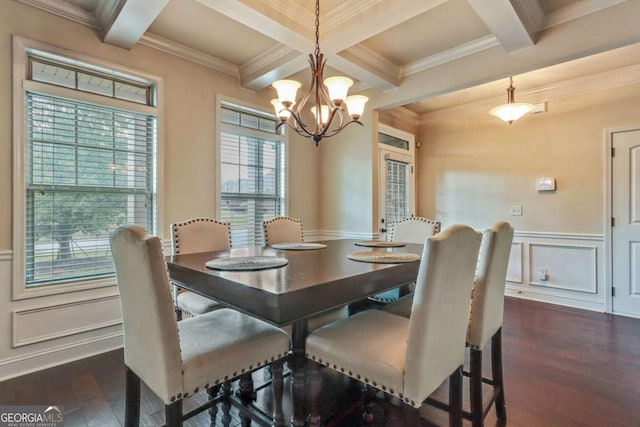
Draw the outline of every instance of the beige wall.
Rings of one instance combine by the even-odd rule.
[[[77,292],[12,301],[11,291],[12,251],[12,179],[13,175],[12,98],[12,34],[144,73],[157,75],[163,80],[164,95],[161,101],[163,119],[159,124],[164,130],[164,151],[162,204],[159,208],[164,224],[159,234],[168,239],[167,227],[172,222],[195,216],[214,216],[216,211],[215,188],[216,95],[272,109],[268,101],[274,96],[270,90],[256,93],[240,88],[237,79],[146,46],[137,45],[130,51],[103,44],[95,30],[11,0],[0,0],[0,314],[0,379],[70,360],[119,346],[121,342],[117,293],[114,286]],[[305,230],[319,227],[317,172],[318,166],[317,150],[306,141],[292,139],[290,148],[289,187],[293,195],[289,203],[290,214],[305,221]],[[17,334],[37,333],[43,327],[48,335],[37,343],[12,348],[12,338]],[[47,325],[28,323],[42,315],[47,315]],[[12,321],[12,311],[20,317],[20,322]],[[87,331],[79,332],[72,330],[80,326]],[[103,322],[103,318],[108,319],[108,327]],[[87,310],[94,314],[87,317]]]
[[[439,219],[445,226],[454,223],[466,223],[479,228],[485,228],[502,219],[510,221],[518,231],[596,234],[604,234],[604,194],[605,128],[640,124],[640,85],[636,84],[587,94],[549,101],[547,113],[528,116],[511,125],[485,114],[448,121],[421,124],[419,139],[423,145],[417,152],[419,168],[418,183],[419,215]],[[542,177],[556,177],[557,191],[550,193],[537,193],[536,180]],[[509,216],[509,208],[514,205],[523,205],[523,216]]]

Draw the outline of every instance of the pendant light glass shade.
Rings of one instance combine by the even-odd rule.
[[[517,120],[526,114],[530,112],[535,108],[533,104],[525,103],[516,103],[514,97],[515,88],[513,85],[513,80],[511,76],[510,81],[510,85],[507,90],[508,96],[507,103],[495,107],[489,110],[489,114],[499,118],[504,121],[510,124],[514,121]]]

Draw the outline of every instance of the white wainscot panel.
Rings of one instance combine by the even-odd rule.
[[[118,295],[57,305],[21,310],[14,310],[12,314],[13,334],[12,341],[13,347],[17,347],[72,335],[120,324],[121,318]]]
[[[524,247],[523,242],[512,242],[511,250],[509,258],[508,268],[507,272],[506,281],[516,283],[523,283],[523,249]]]
[[[640,296],[640,242],[631,242],[630,247],[630,267],[631,265],[630,272],[630,295]]]
[[[568,244],[553,244],[529,243],[529,285],[595,294],[597,293],[597,246],[574,245]],[[547,274],[546,280],[542,280],[540,276],[543,269]]]

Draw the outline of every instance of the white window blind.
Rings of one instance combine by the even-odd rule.
[[[388,224],[408,218],[410,213],[409,186],[409,164],[389,159],[386,162],[386,215],[385,217]]]
[[[221,200],[220,207],[220,219],[231,222],[231,237],[233,247],[243,247],[263,244],[262,221],[285,214],[285,168],[284,143],[275,132],[275,120],[244,111],[239,111],[223,106],[221,113],[222,121],[233,126],[224,127],[221,132],[220,143]]]
[[[113,267],[109,245],[109,233],[119,225],[125,223],[135,223],[154,232],[154,197],[156,118],[151,115],[132,112],[46,95],[27,92],[26,97],[26,140],[25,161],[26,205],[26,285],[31,286],[58,281],[76,280],[113,274]]]

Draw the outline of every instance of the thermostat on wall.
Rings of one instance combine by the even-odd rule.
[[[543,178],[539,178],[537,182],[537,190],[540,191],[555,191],[556,189],[556,185],[555,178],[550,177],[547,177]]]

